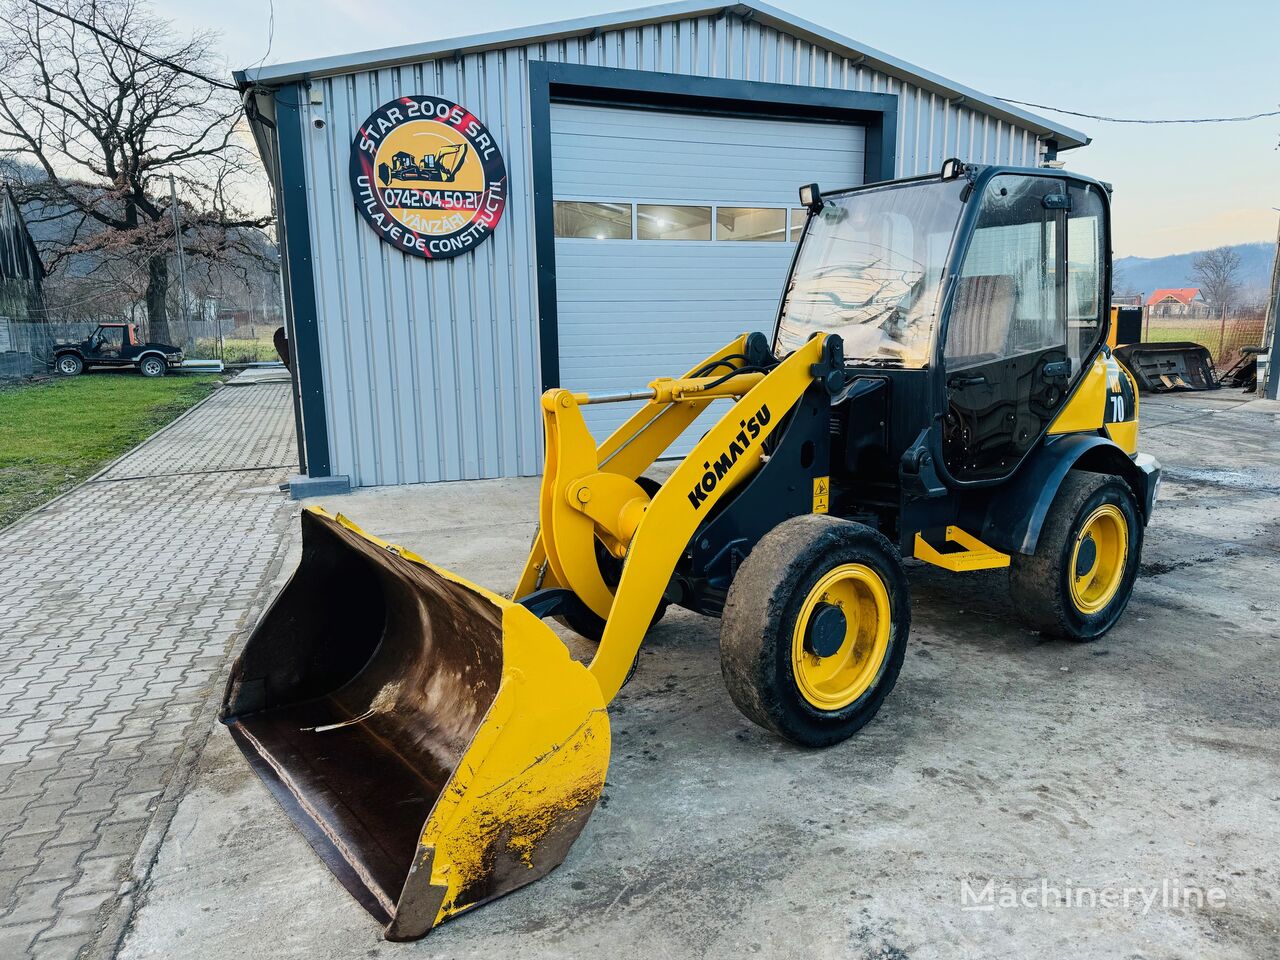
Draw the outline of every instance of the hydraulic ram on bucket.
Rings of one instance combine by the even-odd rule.
[[[609,756],[609,723],[604,707],[622,687],[682,550],[718,500],[761,466],[764,443],[823,368],[823,337],[816,337],[765,374],[750,365],[750,354],[767,348],[743,336],[682,378],[653,381],[646,406],[598,448],[586,428],[578,405],[590,399],[559,389],[542,398],[548,452],[540,500],[540,531],[512,602],[361,530],[344,518],[311,508],[302,514],[302,558],[298,569],[255,629],[232,670],[221,715],[245,755],[323,860],[396,941],[420,937],[441,921],[542,877],[563,860],[601,795]],[[652,498],[635,480],[714,398],[738,398]],[[580,603],[606,622],[590,667],[574,661],[563,643],[538,617],[552,614],[560,602]],[[603,582],[597,561],[597,542],[626,559],[615,589]],[[708,474],[710,450],[742,450]]]

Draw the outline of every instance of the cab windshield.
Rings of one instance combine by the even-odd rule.
[[[929,363],[945,265],[964,203],[961,198],[968,181],[962,178],[945,182],[939,179],[860,190],[826,199],[822,211],[810,220],[782,306],[774,348],[779,358],[799,348],[814,333],[841,335],[846,359],[894,367],[921,368]]]

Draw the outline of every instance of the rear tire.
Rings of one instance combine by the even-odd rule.
[[[63,376],[76,376],[82,373],[84,368],[84,364],[80,357],[73,354],[65,354],[58,357],[55,361],[55,367],[58,373]]]
[[[150,378],[161,377],[165,375],[167,368],[167,364],[162,358],[154,356],[147,356],[142,359],[139,364],[139,371],[142,376]]]
[[[721,670],[730,695],[746,718],[801,746],[820,747],[846,740],[875,715],[896,683],[902,665],[910,624],[910,601],[908,585],[899,554],[884,536],[867,526],[822,515],[808,515],[784,521],[762,538],[738,570],[728,593],[720,634]]]
[[[1127,607],[1137,575],[1144,533],[1135,498],[1126,482],[1114,475],[1072,470],[1065,477],[1048,512],[1034,555],[1013,554],[1010,571],[1010,592],[1021,617],[1044,634],[1074,641],[1094,641],[1111,629]]]

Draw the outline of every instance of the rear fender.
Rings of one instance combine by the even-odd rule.
[[[1047,514],[1067,473],[1073,469],[1118,475],[1128,483],[1138,503],[1145,524],[1150,517],[1159,476],[1159,465],[1154,458],[1143,455],[1131,459],[1113,440],[1097,435],[1075,434],[1045,441],[1027,460],[1009,481],[992,489],[981,540],[1005,552],[1034,553]]]

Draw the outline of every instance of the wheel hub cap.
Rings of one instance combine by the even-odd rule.
[[[1085,576],[1091,572],[1097,560],[1098,553],[1096,541],[1090,534],[1081,544],[1076,556],[1075,576],[1079,578]]]
[[[820,602],[811,616],[806,633],[805,647],[808,652],[820,658],[830,657],[838,651],[844,641],[847,630],[847,621],[841,607],[825,602]]]

